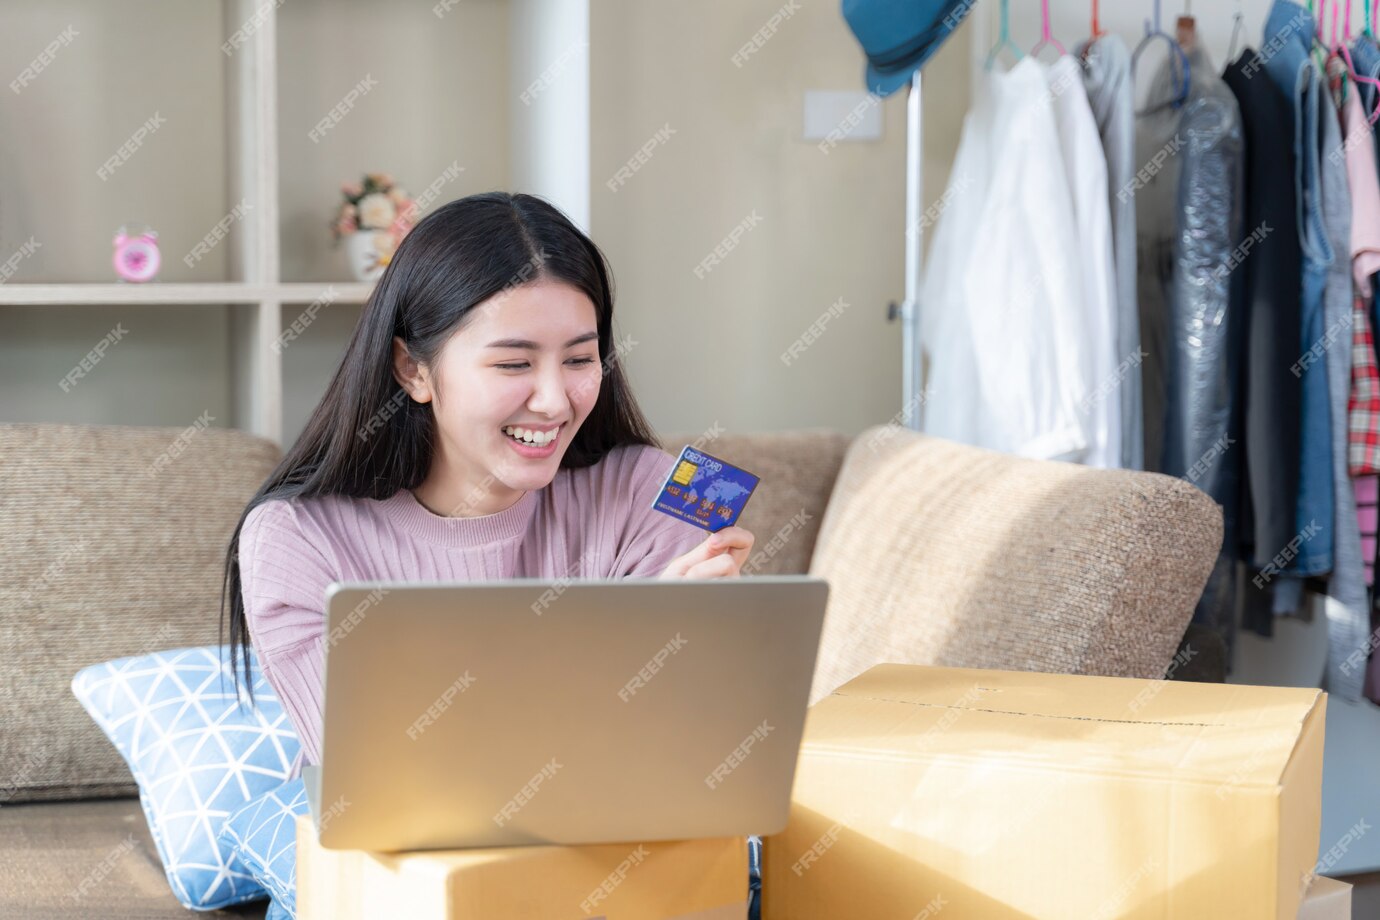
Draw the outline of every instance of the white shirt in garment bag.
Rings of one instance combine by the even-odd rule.
[[[1074,56],[1064,55],[1047,68],[1048,87],[1054,98],[1055,118],[1077,231],[1077,246],[1082,278],[1083,338],[1089,352],[1092,392],[1079,406],[1088,414],[1091,441],[1081,461],[1091,466],[1114,468],[1121,466],[1122,436],[1121,400],[1115,391],[1118,360],[1132,356],[1118,356],[1116,338],[1117,300],[1106,159],[1096,122],[1084,88],[1081,69]]]
[[[1081,409],[1093,386],[1081,301],[1082,287],[1075,219],[1044,65],[1027,56],[1006,73],[985,73],[965,125],[929,257],[921,304],[921,339],[930,370],[923,428],[926,433],[1023,456],[1080,460],[1092,442],[1089,415]]]

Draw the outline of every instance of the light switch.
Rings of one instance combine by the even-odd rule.
[[[881,139],[883,123],[881,98],[863,91],[806,90],[804,96],[804,140],[829,140],[835,143]]]

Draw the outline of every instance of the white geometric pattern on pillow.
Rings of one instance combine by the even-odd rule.
[[[296,816],[308,814],[309,810],[304,780],[298,777],[250,802],[228,818],[221,832],[221,838],[234,846],[236,854],[263,887],[269,891],[278,910],[289,917],[295,918]]]
[[[74,694],[128,763],[140,791],[140,800],[173,893],[186,908],[209,910],[264,897],[266,893],[218,836],[227,817],[252,799],[284,783],[301,745],[294,728],[249,650],[254,706],[237,700],[227,645],[164,651],[111,661],[83,669],[71,681]]]

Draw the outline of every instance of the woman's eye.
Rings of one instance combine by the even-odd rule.
[[[589,365],[595,363],[595,359],[591,357],[584,357],[571,359],[565,363],[577,366]],[[518,370],[527,368],[529,366],[527,362],[522,362],[518,363],[512,363],[495,365],[496,368]]]

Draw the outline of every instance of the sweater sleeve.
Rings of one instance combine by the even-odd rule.
[[[677,458],[658,448],[642,446],[629,452],[626,464],[620,468],[625,470],[628,504],[625,509],[627,526],[609,578],[657,577],[673,559],[691,550],[709,536],[708,532],[653,509],[654,499],[674,467]]]
[[[293,506],[285,500],[271,500],[253,508],[241,529],[239,558],[242,590],[251,643],[266,679],[282,703],[302,743],[302,754],[291,773],[298,776],[302,763],[319,764],[324,704],[323,687],[325,622],[324,595],[338,568],[304,537]]]

